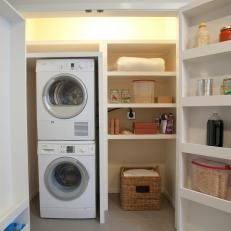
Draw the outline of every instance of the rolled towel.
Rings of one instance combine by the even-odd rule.
[[[119,57],[116,64],[117,66],[117,70],[120,71],[160,71],[165,71],[165,63],[164,59],[160,58],[148,58],[130,57]]]

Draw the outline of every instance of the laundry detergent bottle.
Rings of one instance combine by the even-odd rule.
[[[207,122],[207,145],[211,146],[215,146],[222,147],[223,145],[223,133],[224,125],[223,121],[218,115],[218,113],[214,112],[212,116],[211,116]]]

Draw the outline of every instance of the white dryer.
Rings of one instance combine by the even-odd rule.
[[[40,205],[40,211],[41,217],[48,218],[96,218],[96,194],[95,183],[96,179],[95,166],[95,143],[92,141],[58,142],[47,142],[38,142],[39,175]]]
[[[95,140],[95,61],[93,58],[75,59],[48,59],[38,60],[36,65],[37,111],[38,140]]]

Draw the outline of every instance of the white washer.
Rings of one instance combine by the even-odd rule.
[[[95,60],[92,58],[79,59],[50,59],[38,60],[36,64],[37,111],[38,140],[95,140],[95,88],[94,84],[95,80]]]
[[[96,184],[95,144],[93,141],[77,141],[73,142],[69,141],[59,142],[46,142],[38,142],[39,175],[40,203],[40,211],[41,217],[48,218],[96,218]]]

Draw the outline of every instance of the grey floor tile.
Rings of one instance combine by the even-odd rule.
[[[100,225],[98,220],[92,219],[84,220],[62,219],[44,219],[40,218],[39,213],[39,207],[38,198],[34,199],[31,203],[31,231],[174,231],[174,210],[165,198],[163,198],[162,203],[162,207],[160,211],[125,211],[120,208],[119,202],[119,198],[117,194],[109,194],[109,210],[107,214],[107,220],[106,224]]]

